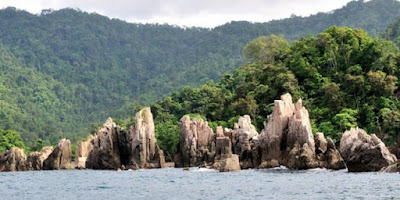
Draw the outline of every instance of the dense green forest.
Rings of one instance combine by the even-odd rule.
[[[89,134],[92,123],[102,123],[107,117],[128,118],[138,105],[147,105],[187,86],[197,87],[211,80],[230,81],[237,71],[230,75],[223,76],[224,73],[232,71],[247,62],[242,53],[244,45],[258,37],[273,34],[283,34],[287,40],[291,42],[307,35],[314,35],[333,25],[364,29],[373,36],[379,35],[391,23],[400,17],[400,2],[393,0],[373,0],[368,2],[360,1],[352,1],[342,8],[328,13],[320,13],[307,17],[294,17],[264,23],[232,22],[212,29],[153,24],[134,24],[74,9],[46,10],[37,15],[12,8],[0,9],[0,66],[3,68],[0,75],[1,99],[0,116],[0,129],[13,129],[20,133],[26,145],[34,150],[45,144],[56,144],[61,137],[68,137],[75,141]],[[215,92],[213,83],[201,87],[199,94],[206,98],[196,103],[201,105],[209,100],[227,102],[236,95],[240,94],[225,111],[218,107],[222,102],[213,102],[207,105],[207,109],[214,108],[213,114],[207,114],[207,118],[213,121],[225,120],[250,110],[253,117],[258,117],[257,123],[269,112],[268,107],[261,107],[259,94],[251,94],[256,99],[251,99],[245,92],[250,88],[242,88],[242,92],[232,91],[225,99],[217,98],[225,89]],[[286,79],[297,80],[301,85],[280,82],[287,87],[296,88],[294,93],[297,97],[305,95],[302,87],[317,87],[303,83],[294,70],[292,74],[282,74]],[[263,76],[284,73],[286,65],[283,67],[279,66]],[[162,117],[176,123],[177,115]],[[268,84],[263,88],[258,88],[257,91],[269,90],[273,86]],[[193,89],[186,88],[181,91],[190,96]],[[189,112],[206,113],[200,107]],[[171,131],[177,126],[167,126],[162,128]],[[261,100],[267,104],[273,95]],[[317,97],[308,93],[307,101]],[[317,120],[315,124],[318,128],[322,122]],[[284,89],[276,91],[275,97]],[[169,137],[160,133],[158,137]],[[384,70],[380,70],[388,75],[392,75]],[[166,124],[159,124],[158,129]],[[335,79],[331,82],[341,83]],[[250,102],[247,106],[242,102]],[[246,81],[237,79],[236,82]],[[318,116],[324,114],[322,110]],[[206,95],[218,95],[212,97]],[[259,40],[270,40],[266,38]]]
[[[400,47],[400,18],[393,23],[392,23],[382,35],[383,38],[393,41],[395,43]]]
[[[151,107],[155,115],[157,136],[159,143],[169,157],[173,156],[178,140],[178,121],[185,114],[194,113],[205,117],[214,128],[218,125],[231,128],[240,115],[250,114],[258,130],[263,129],[263,123],[272,111],[273,107],[273,101],[288,91],[295,99],[302,98],[306,107],[309,111],[314,133],[320,131],[338,142],[343,132],[352,127],[361,127],[370,133],[374,133],[385,140],[390,145],[400,134],[400,105],[398,85],[398,79],[400,75],[400,56],[398,47],[390,41],[370,37],[363,29],[356,29],[332,27],[315,36],[311,36],[295,41],[291,44],[281,36],[262,36],[247,44],[244,48],[244,53],[249,61],[231,74],[227,74],[217,83],[210,82],[198,88],[187,87],[158,102]]]

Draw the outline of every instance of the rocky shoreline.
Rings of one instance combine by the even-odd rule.
[[[368,135],[364,130],[356,128],[346,131],[341,137],[339,149],[330,138],[326,138],[322,132],[313,134],[308,112],[300,100],[294,103],[290,94],[281,95],[281,100],[275,100],[273,112],[264,123],[264,128],[259,134],[251,122],[249,115],[241,116],[232,129],[217,126],[215,133],[209,126],[207,122],[197,118],[192,118],[187,115],[181,118],[179,145],[174,160],[175,167],[207,167],[216,169],[222,172],[226,172],[252,168],[258,169],[278,167],[282,165],[290,169],[303,170],[303,169],[322,168],[338,170],[347,168],[349,172],[368,172],[372,171],[393,172],[398,172],[399,169],[396,156],[390,152],[383,142],[375,135]],[[44,147],[41,152],[32,152],[27,157],[22,149],[14,148],[0,154],[0,171],[18,171],[75,169],[95,169],[120,170],[148,168],[161,168],[169,166],[165,161],[164,154],[157,144],[154,131],[153,117],[150,108],[144,108],[136,114],[135,125],[126,130],[115,124],[111,118],[106,121],[96,134],[79,143],[75,155],[75,162],[71,163],[71,142],[63,138],[56,147]]]

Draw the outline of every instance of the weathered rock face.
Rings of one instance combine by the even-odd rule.
[[[240,170],[239,157],[238,155],[234,154],[232,154],[232,150],[231,139],[228,137],[223,136],[225,137],[217,137],[216,140],[216,154],[213,166],[213,168],[218,170],[221,172],[225,172],[236,171]]]
[[[209,127],[207,122],[205,122],[201,119],[192,119],[186,115],[181,119],[180,132],[180,138],[178,150],[177,154],[175,157],[175,163],[176,167],[186,167],[203,165],[203,163],[211,163],[214,161],[215,153],[215,143],[216,135],[210,127]]]
[[[390,152],[396,156],[398,159],[400,156],[400,138],[397,138],[393,146],[389,148]]]
[[[400,164],[398,159],[395,163],[381,169],[379,172],[388,173],[399,173],[400,171]]]
[[[316,149],[315,149],[317,154],[325,153],[327,150],[328,143],[326,139],[325,138],[324,134],[320,132],[317,132],[315,138],[316,138],[315,143]]]
[[[71,169],[71,158],[72,154],[71,147],[71,141],[64,138],[58,144],[52,152],[48,157],[48,158],[44,160],[43,165],[43,170],[47,170]]]
[[[86,162],[86,168],[95,169],[122,169],[155,168],[164,167],[164,157],[163,152],[156,144],[156,140],[154,130],[154,126],[153,117],[149,108],[144,108],[136,114],[136,120],[135,127],[131,126],[128,131],[122,129],[113,122],[110,117],[103,125],[103,126],[91,140],[92,150],[89,151]],[[89,144],[89,149],[91,148]]]
[[[218,126],[216,129],[216,137],[224,137],[225,135],[224,136],[224,131],[222,126]]]
[[[257,168],[260,163],[260,156],[258,145],[258,138],[259,134],[257,132],[255,128],[251,123],[250,116],[246,115],[241,117],[240,116],[238,123],[234,127],[232,134],[232,138],[233,148],[235,154],[239,155],[240,165],[242,169]]]
[[[92,145],[93,136],[91,136],[85,141],[80,141],[77,147],[75,154],[75,167],[79,169],[83,169],[86,168],[86,161],[89,154],[93,149],[93,143]]]
[[[40,170],[43,168],[43,164],[44,160],[46,160],[51,153],[53,152],[54,148],[50,146],[46,146],[45,148],[44,146],[41,152],[31,152],[27,158],[26,165],[26,169],[29,170]]]
[[[261,134],[260,141],[260,146],[262,150],[262,162],[260,168],[278,167],[280,165],[284,165],[289,168],[298,169],[305,169],[318,167],[318,163],[315,154],[315,144],[310,122],[308,111],[303,107],[301,99],[295,104],[293,104],[291,94],[286,94],[281,96],[281,100],[274,101],[274,111],[268,118],[268,123],[264,123],[265,127]]]
[[[337,170],[344,169],[346,168],[344,161],[334,143],[331,138],[325,139],[323,133],[317,133],[316,136],[316,146],[315,144],[317,158],[319,167],[322,168]]]
[[[301,98],[295,105],[294,113],[289,120],[288,133],[286,139],[286,149],[289,153],[287,156],[286,166],[289,168],[298,169],[305,169],[314,168],[318,167],[318,163],[315,156],[315,146],[314,137],[312,131],[308,112],[302,104]]]
[[[378,171],[394,163],[398,159],[392,154],[391,154],[383,142],[375,135],[368,135],[364,130],[357,128],[353,128],[350,130],[345,132],[342,136],[340,143],[340,151],[342,156],[346,163],[349,172],[357,172]]]
[[[150,108],[143,108],[140,112],[136,113],[136,119],[135,128],[131,127],[130,131],[130,135],[132,139],[132,154],[133,164],[138,164],[140,168],[158,168],[163,167],[164,159],[164,155],[161,149],[157,146],[156,141],[154,129],[153,115],[152,114]]]
[[[269,168],[284,165],[292,169],[306,169],[320,167],[331,169],[341,169],[345,168],[344,162],[331,139],[326,140],[323,133],[316,133],[316,142],[313,135],[308,111],[302,104],[302,99],[293,104],[291,94],[286,94],[281,96],[281,100],[274,101],[274,111],[268,118],[268,122],[264,123],[265,128],[263,129],[259,138],[259,146],[261,153],[261,164],[257,167],[262,168]]]
[[[274,105],[274,110],[270,116],[268,116],[268,123],[264,123],[265,128],[262,130],[260,140],[260,146],[262,149],[262,164],[258,167],[263,168],[278,167],[280,166],[281,154],[286,151],[286,138],[289,127],[289,120],[293,115],[295,108],[290,94],[286,94],[281,96],[281,100],[275,100]]]
[[[26,156],[23,150],[24,149],[21,149],[14,147],[0,155],[0,171],[4,172],[7,171],[13,172],[14,171],[25,171],[26,169]]]
[[[129,163],[129,159],[130,149],[127,145],[129,140],[129,132],[121,130],[121,128],[115,124],[111,118],[108,118],[106,122],[103,125],[98,131],[91,141],[93,148],[88,154],[86,162],[86,168],[95,169],[117,169],[121,167],[121,165],[125,165]]]

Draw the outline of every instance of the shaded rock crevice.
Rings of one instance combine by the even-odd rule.
[[[202,119],[190,118],[187,114],[181,118],[180,135],[177,154],[175,156],[175,167],[187,167],[205,165],[209,165],[213,163],[215,155],[216,147],[216,135],[212,129],[208,126],[208,122],[204,122]]]
[[[72,168],[71,163],[72,150],[71,149],[71,144],[70,140],[64,138],[64,139],[61,140],[48,157],[48,158],[44,160],[43,165],[43,170],[53,170],[66,169],[70,169]]]

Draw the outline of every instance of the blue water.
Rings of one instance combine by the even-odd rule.
[[[98,171],[88,170],[16,172],[8,173],[0,173],[0,199],[4,200],[13,199],[112,199],[241,199],[376,199],[400,199],[400,174],[369,173],[348,173],[344,171],[330,171],[321,169],[302,171],[292,171],[285,169],[253,170],[245,170],[229,173],[220,173],[216,171],[193,168],[188,172],[181,169],[168,168],[162,169],[127,171]]]

